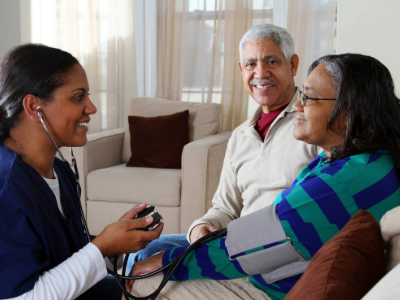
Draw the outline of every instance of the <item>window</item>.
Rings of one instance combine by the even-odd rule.
[[[189,3],[189,19],[187,33],[187,40],[182,91],[182,101],[199,102],[207,102],[207,98],[211,97],[213,103],[221,103],[223,67],[225,54],[223,42],[215,44],[215,34],[223,35],[225,30],[225,18],[231,17],[232,13],[226,10],[225,5],[227,1],[206,0],[191,0]],[[260,0],[252,2],[252,26],[262,23],[272,23],[273,13],[272,0]],[[240,61],[238,56],[236,61]],[[222,35],[220,40],[223,40]]]
[[[122,116],[121,94],[123,87],[121,83],[122,61],[121,53],[122,49],[121,44],[123,40],[120,35],[128,30],[121,28],[122,23],[127,14],[123,9],[125,4],[131,1],[85,0],[76,1],[64,0],[31,0],[31,23],[32,27],[31,36],[32,42],[42,43],[50,46],[59,48],[69,52],[76,57],[86,71],[88,77],[91,93],[91,98],[98,109],[98,113],[93,117],[96,121],[91,123],[91,132],[93,132],[92,124],[97,122],[96,131],[120,127],[123,123]],[[133,8],[131,14],[133,17]],[[131,31],[133,36],[133,27]]]

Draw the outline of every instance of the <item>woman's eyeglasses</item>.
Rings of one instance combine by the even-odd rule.
[[[304,94],[303,91],[299,90],[298,91],[298,95],[301,101],[302,106],[305,106],[306,105],[306,101],[309,100],[336,100],[336,97],[335,99],[329,98],[312,98]]]

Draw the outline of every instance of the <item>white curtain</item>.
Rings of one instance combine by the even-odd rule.
[[[164,0],[158,2],[158,70],[157,87],[156,96],[167,99],[197,102],[210,102],[221,103],[223,107],[221,119],[222,130],[232,130],[246,120],[257,107],[255,101],[250,99],[243,85],[241,75],[238,68],[239,54],[238,46],[241,38],[248,29],[255,25],[263,23],[270,23],[287,28],[294,38],[296,52],[300,57],[300,69],[295,79],[298,85],[302,84],[306,76],[306,70],[313,60],[325,54],[334,52],[335,18],[336,0]]]
[[[91,132],[120,127],[127,125],[127,115],[131,98],[136,96],[134,38],[133,1],[129,0],[31,0],[31,32],[32,42],[45,44],[49,46],[56,47],[69,52],[77,58],[86,71],[90,87],[91,99],[98,109],[97,114],[93,116],[89,126]]]
[[[301,86],[307,77],[307,71],[311,63],[318,58],[327,54],[332,54],[336,52],[335,32],[336,30],[336,18],[337,0],[289,0],[287,10],[287,29],[294,39],[295,51],[299,56],[300,60],[298,72],[295,79],[297,85]]]
[[[337,0],[157,0],[158,10],[157,55],[154,59],[157,63],[157,81],[156,96],[161,98],[184,101],[221,103],[223,107],[221,119],[221,130],[232,130],[246,120],[257,107],[255,101],[250,99],[244,88],[238,66],[239,58],[238,44],[243,34],[252,26],[262,23],[272,23],[286,28],[293,37],[296,51],[300,58],[298,74],[295,79],[297,85],[301,85],[305,80],[308,67],[317,57],[335,52],[335,21]],[[133,0],[31,0],[32,42],[37,42],[60,48],[69,52],[78,58],[87,73],[93,100],[99,112],[93,117],[90,126],[91,132],[125,126],[131,98],[137,95],[136,86]]]
[[[223,0],[166,0],[159,1],[158,14],[159,27],[158,36],[158,72],[156,97],[174,100],[197,102],[212,102],[221,103],[223,107],[221,119],[221,131],[232,130],[247,118],[248,95],[243,85],[238,65],[239,57],[238,45],[241,38],[248,28],[260,23],[272,22],[272,1],[234,0],[227,1]]]

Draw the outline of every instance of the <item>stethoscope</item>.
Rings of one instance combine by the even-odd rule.
[[[121,275],[108,269],[107,270],[109,274],[115,277],[116,281],[123,293],[126,300],[132,299],[139,300],[155,299],[172,276],[180,264],[182,262],[189,252],[205,243],[207,243],[217,238],[226,236],[227,232],[227,229],[221,229],[204,236],[191,245],[171,262],[159,269],[153,272],[139,276],[126,276],[126,268],[129,256],[129,254],[126,254],[124,261]],[[125,280],[137,280],[147,278],[165,270],[167,270],[162,281],[157,289],[149,295],[144,297],[137,297],[128,292],[125,287]],[[66,160],[51,135],[45,124],[40,112],[41,107],[37,105],[37,115],[47,134],[54,145],[64,164],[65,163],[75,179],[77,186],[77,194],[80,205],[81,217],[84,228],[84,232],[86,235],[89,243],[91,241],[86,221],[83,212],[81,201],[81,188],[79,182],[79,172],[73,152],[72,147],[70,147],[71,155],[72,159],[71,164]],[[116,255],[113,262],[114,270],[117,270],[118,255]]]
[[[75,179],[77,187],[77,193],[78,201],[80,204],[81,219],[83,227],[84,227],[84,235],[85,233],[88,240],[88,244],[91,241],[89,232],[85,217],[84,216],[83,210],[81,202],[81,187],[79,181],[79,173],[76,161],[76,159],[74,156],[72,147],[70,147],[71,155],[72,159],[71,164],[67,161],[61,152],[59,148],[52,137],[44,122],[43,118],[40,112],[42,110],[40,106],[37,106],[37,115],[47,134],[54,145],[61,158],[62,162],[68,166],[68,168]],[[73,167],[74,171],[72,169]]]
[[[200,246],[213,240],[227,235],[227,228],[212,232],[207,235],[202,237],[192,244],[179,255],[172,261],[166,265],[155,271],[150,273],[138,276],[126,276],[126,267],[128,260],[129,254],[126,254],[122,270],[122,275],[119,275],[118,272],[113,272],[108,269],[108,273],[115,276],[116,281],[123,293],[126,300],[128,300],[131,298],[135,300],[155,300],[163,288],[167,283],[189,252]],[[167,270],[158,288],[154,292],[149,295],[142,297],[138,297],[134,296],[126,290],[125,285],[125,280],[138,280],[150,277],[164,270]],[[113,265],[115,270],[119,269],[117,267],[118,255],[114,257]]]

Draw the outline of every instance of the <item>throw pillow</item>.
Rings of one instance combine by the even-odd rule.
[[[128,167],[145,167],[162,168],[181,169],[181,159],[183,148],[189,141],[189,130],[188,125],[189,111],[185,110],[171,115],[160,116],[156,117],[151,117],[129,116],[129,127],[131,139],[131,156],[127,164]]]
[[[383,275],[384,269],[384,246],[379,227],[376,221],[372,215],[366,211],[360,210],[346,225],[342,230],[338,233],[319,250],[312,259],[306,271],[284,300],[304,299],[311,300],[331,300],[335,299],[348,300],[359,300],[378,282]]]

